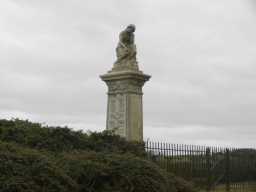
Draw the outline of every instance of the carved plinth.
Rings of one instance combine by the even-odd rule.
[[[142,73],[141,71],[134,71],[112,71],[106,74],[101,76],[101,79],[107,83],[108,89],[107,119],[107,129],[115,130],[116,134],[126,138],[127,140],[142,141],[143,139],[143,121],[142,88],[145,82],[149,80],[150,76]]]

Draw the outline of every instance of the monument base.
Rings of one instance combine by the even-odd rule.
[[[114,130],[116,134],[126,138],[127,140],[138,141],[143,141],[143,117],[142,94],[143,96],[142,89],[144,83],[150,79],[150,76],[145,74],[141,71],[126,70],[124,71],[111,71],[104,75],[100,76],[103,81],[107,83],[108,89],[108,93],[107,116],[107,130]]]

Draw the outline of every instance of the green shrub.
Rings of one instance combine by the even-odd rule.
[[[101,133],[89,133],[85,134],[80,131],[72,131],[71,129],[58,127],[45,127],[39,124],[15,119],[10,121],[4,120],[0,120],[0,192],[64,192],[68,191],[77,192],[193,192],[193,186],[182,179],[168,173],[163,170],[155,164],[145,159],[144,143],[128,142],[111,132],[105,131]]]
[[[47,191],[56,192],[67,192],[73,189],[77,188],[76,184],[63,170],[59,169],[53,160],[48,156],[31,149],[19,148],[12,144],[0,142],[0,192],[43,192]]]
[[[9,120],[0,120],[0,140],[7,142],[13,142],[29,147],[36,149],[42,150],[46,150],[59,153],[64,151],[81,150],[88,150],[107,153],[111,152],[120,153],[120,154],[129,152],[138,156],[145,156],[144,143],[132,142],[128,142],[124,139],[114,134],[110,131],[104,131],[100,133],[93,132],[91,133],[84,133],[81,131],[74,131],[66,127],[53,127],[43,126],[37,123],[32,123],[28,121],[18,120],[20,119]]]
[[[101,192],[109,191],[116,192],[120,191],[124,192],[128,192],[132,191],[137,192],[162,192],[175,191],[174,183],[171,185],[167,178],[166,174],[162,171],[155,165],[147,161],[133,156],[128,154],[124,155],[108,154],[97,153],[91,152],[82,152],[75,154],[65,154],[61,161],[60,165],[64,168],[68,170],[68,174],[75,180],[77,181],[80,187],[80,191]],[[169,190],[171,188],[174,190]]]

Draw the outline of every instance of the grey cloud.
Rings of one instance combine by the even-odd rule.
[[[152,75],[152,79],[144,87],[144,104],[145,138],[153,138],[184,143],[213,144],[217,143],[228,144],[236,144],[237,137],[241,135],[240,145],[253,145],[253,138],[255,134],[256,94],[256,46],[255,3],[251,0],[242,1],[238,0],[219,0],[215,1],[197,0],[154,1],[150,0],[136,1],[121,1],[117,0],[103,1],[97,0],[53,1],[5,0],[0,2],[0,88],[0,116],[5,118],[14,116],[57,125],[69,125],[79,129],[102,130],[105,126],[106,100],[106,85],[99,79],[99,75],[109,70],[115,59],[115,48],[118,38],[118,34],[126,24],[133,23],[137,24],[136,39],[140,67],[144,72]]]

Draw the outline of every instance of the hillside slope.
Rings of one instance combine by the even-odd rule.
[[[80,131],[73,131],[69,128],[51,127],[43,126],[37,123],[33,123],[15,119],[17,120],[0,120],[0,192],[63,192],[72,190],[74,192],[160,192],[193,192],[191,184],[166,172],[153,163],[146,160],[144,148],[142,143],[128,142],[118,136],[113,135],[111,132],[93,133],[87,134]]]

